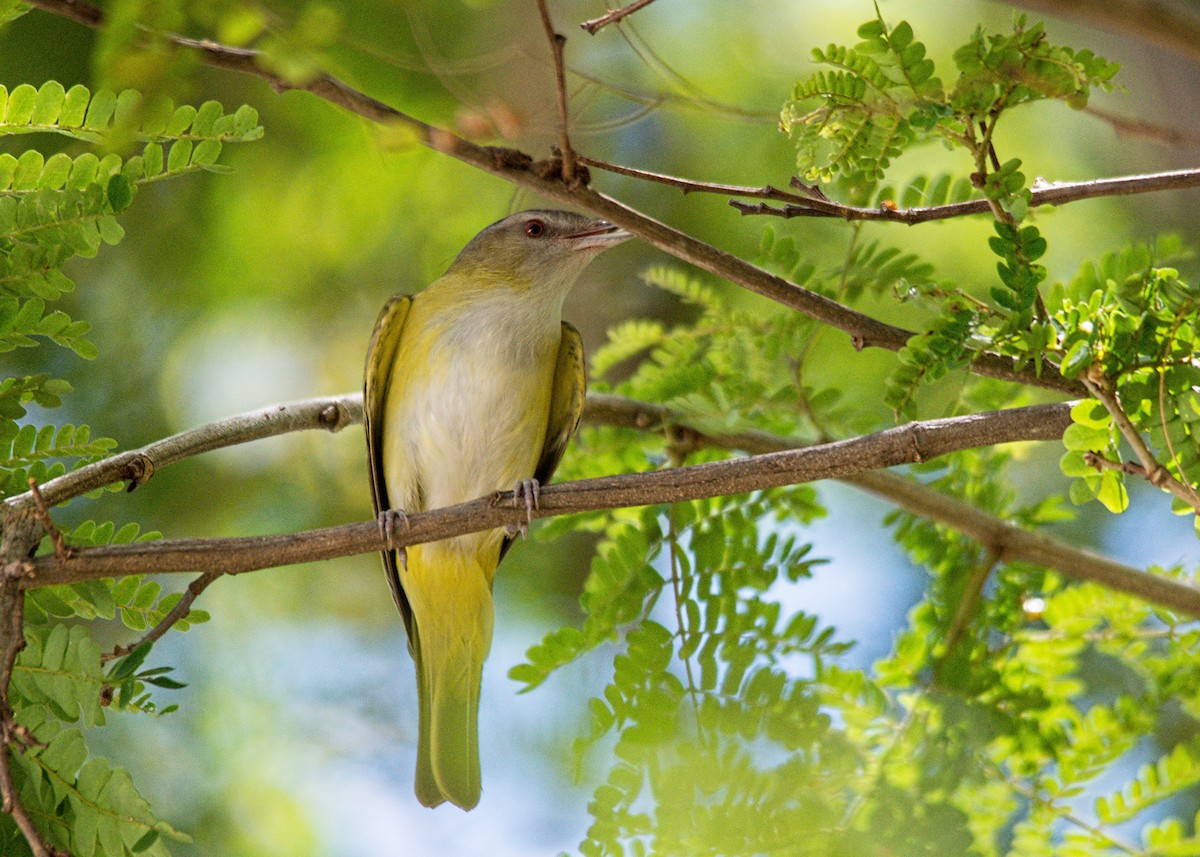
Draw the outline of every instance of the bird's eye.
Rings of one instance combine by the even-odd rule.
[[[546,228],[544,223],[540,220],[533,219],[526,222],[524,226],[524,231],[527,236],[531,238],[537,238],[542,236],[545,232]]]

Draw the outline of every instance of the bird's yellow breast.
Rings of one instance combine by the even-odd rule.
[[[498,490],[511,489],[517,481],[533,476],[544,442],[561,327],[555,319],[552,324],[530,324],[528,302],[509,298],[507,293],[484,295],[468,303],[441,300],[435,291],[416,296],[392,370],[392,381],[383,410],[383,472],[393,507],[415,513],[471,500]],[[462,548],[478,548],[479,537],[462,537]]]

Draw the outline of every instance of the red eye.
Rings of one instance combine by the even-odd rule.
[[[533,238],[537,238],[543,235],[546,229],[545,225],[542,221],[534,219],[526,222],[524,226],[524,231],[527,236]]]

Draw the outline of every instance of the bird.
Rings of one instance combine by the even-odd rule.
[[[387,545],[408,514],[453,505],[512,488],[526,511],[523,524],[382,552],[386,575],[407,632],[408,646],[416,667],[419,714],[415,794],[423,806],[434,807],[448,801],[466,811],[476,806],[481,794],[478,723],[482,667],[490,647],[493,628],[492,584],[497,567],[519,531],[523,534],[537,502],[539,487],[551,478],[580,419],[585,397],[584,351],[579,331],[561,318],[564,300],[581,271],[597,254],[632,237],[611,223],[564,210],[532,210],[510,215],[483,229],[465,246],[441,277],[416,295],[396,294],[382,307],[369,344],[364,375],[364,416],[373,504]]]

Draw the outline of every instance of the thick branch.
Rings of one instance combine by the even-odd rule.
[[[562,181],[559,162],[535,162],[522,152],[478,145],[424,123],[358,91],[325,73],[304,84],[292,83],[258,66],[256,52],[172,35],[175,44],[197,50],[206,64],[261,77],[277,90],[303,90],[383,125],[401,123],[414,131],[418,140],[424,145],[563,204],[577,206],[617,224],[656,247],[694,265],[849,334],[857,348],[881,347],[895,352],[904,347],[913,332],[880,321],[799,286],[662,223],[582,185],[569,186]],[[1012,359],[985,353],[972,362],[971,370],[983,375],[1055,390],[1079,397],[1084,392],[1080,384],[1063,378],[1052,366],[1043,366],[1039,374],[1032,365],[1017,370]],[[94,27],[103,24],[103,11],[81,0],[31,0],[32,5]]]
[[[1072,578],[1095,581],[1187,615],[1200,616],[1200,590],[1170,579],[1153,576],[1076,547],[1015,526],[895,474],[870,470],[926,459],[965,448],[1011,441],[1057,439],[1069,424],[1069,404],[1039,406],[909,425],[856,439],[795,450],[794,442],[758,431],[732,435],[695,435],[702,444],[763,453],[752,457],[648,473],[592,479],[543,487],[537,517],[725,495],[833,477],[875,493],[915,514],[943,523],[982,543],[999,556],[1051,567]],[[33,587],[135,573],[162,573],[198,570],[232,573],[382,550],[384,541],[376,521],[293,534],[229,539],[185,539],[76,550],[65,562],[49,555],[35,560],[36,575],[24,584]],[[513,523],[525,514],[512,505],[511,491],[448,508],[412,515],[394,538],[394,547],[405,546]],[[648,430],[663,426],[672,417],[664,408],[609,396],[592,396],[587,409],[588,421]]]
[[[829,444],[660,471],[588,479],[543,487],[535,517],[666,503],[734,494],[824,479],[846,477],[874,469],[922,461],[962,449],[1007,442],[1057,439],[1069,423],[1069,406],[1060,403],[914,423],[873,434]],[[37,575],[26,585],[34,587],[109,576],[148,572],[163,573],[195,570],[237,572],[381,550],[384,540],[375,521],[295,534],[243,538],[166,540],[77,550],[64,560],[49,556],[36,559]],[[394,541],[396,548],[513,524],[526,513],[512,504],[512,491],[442,509],[408,516],[408,525],[400,528]]]
[[[12,672],[18,655],[25,645],[23,622],[24,588],[34,568],[28,558],[40,539],[42,530],[33,510],[0,507],[0,660],[0,808],[11,817],[27,841],[34,857],[56,857],[60,853],[48,843],[37,828],[21,800],[13,776],[11,753],[23,752],[37,742],[33,736],[16,721],[9,697]]]
[[[984,546],[1000,560],[1017,560],[1053,569],[1073,579],[1092,581],[1196,617],[1200,602],[1200,589],[1165,578],[1155,576],[1070,544],[1022,528],[980,510],[970,504],[925,487],[918,482],[890,472],[876,470],[839,477],[839,481],[858,487],[901,507],[911,513],[955,529]],[[650,431],[676,421],[669,409],[613,396],[590,396],[586,416],[592,422]],[[797,441],[762,432],[715,435],[696,433],[695,442],[712,447],[741,450],[756,454],[796,448]]]

